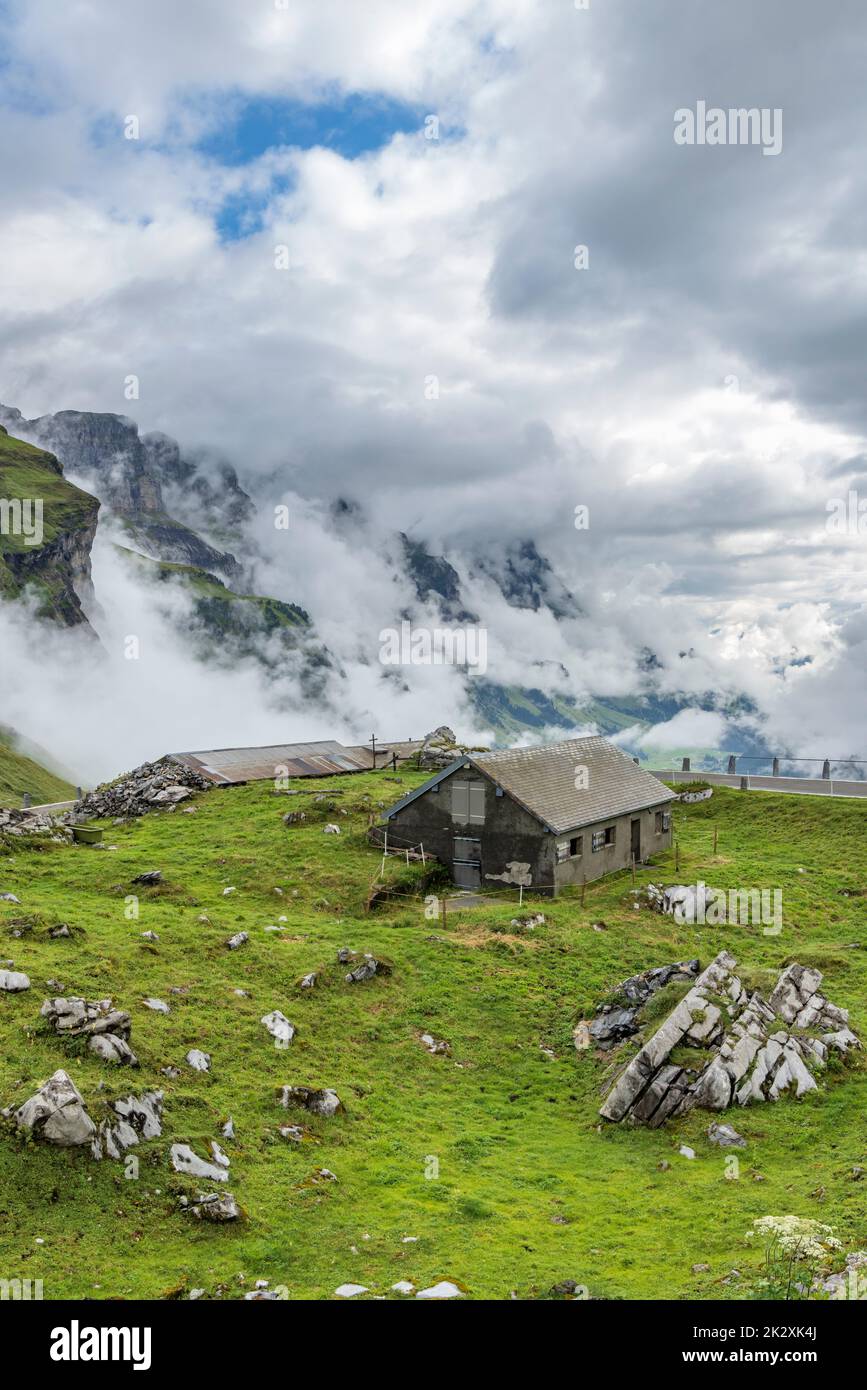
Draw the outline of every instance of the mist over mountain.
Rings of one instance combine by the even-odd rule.
[[[360,503],[294,498],[288,505],[269,502],[257,478],[241,481],[232,462],[209,451],[186,453],[167,435],[142,434],[128,416],[67,410],[27,420],[15,407],[1,406],[0,420],[29,445],[54,451],[42,456],[70,490],[87,486],[99,501],[101,522],[78,538],[86,553],[70,559],[63,580],[69,594],[81,593],[78,626],[100,639],[81,654],[79,633],[51,639],[61,673],[85,659],[72,685],[39,671],[23,640],[29,624],[58,621],[62,614],[40,611],[28,586],[0,612],[10,653],[17,652],[5,716],[74,765],[104,775],[134,758],[184,746],[345,734],[347,738],[418,735],[447,713],[473,738],[495,741],[548,737],[565,730],[601,730],[622,739],[640,755],[650,749],[726,745],[738,751],[763,750],[758,707],[735,692],[676,688],[659,657],[645,649],[630,654],[631,678],[620,690],[602,690],[575,674],[574,649],[588,638],[583,604],[531,538],[438,555],[416,525],[413,538],[370,517]],[[382,632],[399,622],[427,629],[473,627],[484,631],[493,659],[485,670],[411,663],[393,668],[382,663]],[[61,705],[75,717],[59,728]],[[678,655],[689,666],[697,659],[693,650]],[[107,705],[124,716],[105,719]]]

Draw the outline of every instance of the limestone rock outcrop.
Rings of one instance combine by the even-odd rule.
[[[599,1112],[604,1118],[616,1122],[629,1118],[632,1122],[656,1127],[696,1106],[719,1112],[734,1104],[778,1100],[785,1092],[799,1096],[817,1087],[816,1074],[824,1068],[831,1048],[844,1055],[861,1044],[848,1025],[848,1013],[829,1002],[819,989],[823,975],[793,962],[781,974],[767,1001],[757,990],[749,995],[735,971],[737,962],[728,952],[722,950],[701,974],[695,984],[620,1073]],[[676,1053],[678,1048],[707,1048],[711,1055],[703,1068],[679,1064]]]

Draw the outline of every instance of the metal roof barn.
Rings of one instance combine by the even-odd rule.
[[[366,760],[332,740],[277,745],[255,748],[236,748],[178,753],[171,755],[217,784],[228,785],[260,780],[270,780],[279,776],[298,777],[319,777],[365,771],[371,766],[370,757]]]
[[[189,751],[169,755],[219,785],[229,785],[260,780],[271,780],[278,776],[299,777],[323,777],[371,770],[374,766],[372,748],[362,745],[347,747],[334,740],[325,740],[260,747]],[[397,763],[404,762],[422,747],[422,740],[376,741],[376,768],[384,769],[395,755]]]

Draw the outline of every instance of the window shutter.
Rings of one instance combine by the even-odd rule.
[[[470,818],[469,803],[469,784],[465,781],[455,779],[452,783],[452,815],[454,820],[466,824]]]
[[[469,783],[469,820],[474,823],[484,823],[485,817],[485,787],[483,782]]]

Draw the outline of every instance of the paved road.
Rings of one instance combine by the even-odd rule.
[[[758,776],[744,774],[749,791],[771,791],[789,794],[867,799],[867,781],[788,777]],[[651,774],[667,782],[705,781],[712,784],[740,789],[742,780],[741,774],[725,774],[700,771],[684,772],[678,769],[653,770]]]

